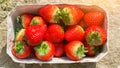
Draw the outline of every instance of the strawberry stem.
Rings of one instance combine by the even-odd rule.
[[[90,45],[97,45],[101,43],[101,39],[99,38],[101,38],[101,34],[97,31],[93,32],[89,32],[91,33],[87,36],[87,43]]]
[[[55,16],[54,15],[54,20],[58,23],[60,23],[61,18],[62,20],[61,14],[61,10],[57,10]]]
[[[68,10],[67,9],[63,9],[61,12],[62,20],[64,23],[69,23],[70,21],[70,15]]]
[[[87,56],[85,54],[87,51],[84,47],[83,45],[80,45],[75,52],[75,55],[80,58],[83,57]]]
[[[14,47],[16,51],[17,54],[22,54],[24,52],[24,48],[23,45],[24,45],[22,41],[18,41],[20,42],[15,42],[15,47]]]
[[[41,45],[34,48],[39,54],[39,55],[43,56],[46,55],[49,49],[49,47],[47,43],[46,42],[42,42]]]

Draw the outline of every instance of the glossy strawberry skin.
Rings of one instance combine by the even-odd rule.
[[[41,26],[45,24],[45,21],[41,18],[43,17],[38,16],[34,16],[32,20],[31,21],[30,25],[32,26],[37,25],[41,25]]]
[[[82,18],[84,14],[82,10],[76,6],[70,5],[66,5],[62,10],[61,14],[62,18],[63,21],[65,25],[75,25],[79,23]]]
[[[64,53],[64,43],[60,42],[62,43],[54,43],[55,48],[55,52],[54,56],[57,57],[61,57]]]
[[[58,16],[56,15],[59,15],[60,9],[59,10],[58,6],[49,4],[45,6],[42,8],[40,8],[38,12],[40,16],[42,16],[45,20],[46,22],[53,23],[57,23],[58,20],[57,19]]]
[[[29,57],[31,53],[31,49],[28,45],[24,44],[21,45],[14,43],[12,47],[12,54],[17,58],[23,59]],[[21,53],[20,49],[23,49]],[[21,47],[23,48],[18,48]]]
[[[55,51],[55,47],[51,42],[47,41],[43,41],[39,46],[35,47],[34,48],[36,57],[40,60],[45,61],[51,60],[54,55]]]
[[[65,35],[65,39],[68,41],[72,41],[76,40],[83,41],[84,39],[84,35],[85,31],[84,30],[81,26],[77,25],[75,25],[70,27],[66,30]]]
[[[86,49],[85,51],[84,44],[82,42],[78,41],[72,41],[68,43],[65,47],[65,52],[68,58],[75,61],[82,59],[84,56],[85,58]]]
[[[83,18],[85,23],[86,23],[87,26],[93,26],[91,25],[101,26],[104,22],[104,13],[102,12],[89,12],[85,14]]]
[[[87,44],[91,45],[92,46],[100,46],[104,44],[107,38],[107,34],[104,29],[99,26],[92,26],[88,27],[85,31],[85,38],[87,42]]]
[[[34,15],[26,13],[24,14],[22,14],[22,15],[18,17],[18,21],[21,25],[22,24],[23,27],[25,28],[29,26],[31,21],[34,16]]]
[[[27,27],[25,31],[25,36],[27,37],[28,41],[27,41],[29,45],[33,46],[37,46],[39,43],[40,45],[40,43],[43,39],[43,37],[47,29],[47,27],[45,23],[43,26],[38,25],[32,26]]]
[[[56,24],[53,24],[49,25],[46,33],[45,34],[44,39],[51,42],[56,43],[62,42],[64,38],[64,31],[60,25]]]

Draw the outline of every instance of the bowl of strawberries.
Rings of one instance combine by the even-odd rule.
[[[108,39],[107,32],[108,32],[107,27],[108,22],[107,21],[107,15],[106,11],[99,7],[94,5],[89,5],[69,4],[46,4],[34,5],[30,5],[26,4],[28,5],[19,5],[14,8],[9,14],[7,18],[7,29],[8,27],[7,36],[7,54],[11,57],[14,62],[23,63],[72,63],[92,62],[96,62],[98,61],[105,56],[108,52],[108,48],[107,37]]]

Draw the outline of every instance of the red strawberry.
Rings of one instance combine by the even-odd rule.
[[[60,25],[56,24],[51,24],[48,28],[44,38],[45,38],[45,40],[55,43],[58,43],[63,41],[64,37],[64,31],[62,27]]]
[[[40,60],[46,61],[51,60],[54,55],[55,51],[55,48],[53,44],[47,41],[43,41],[40,45],[34,48],[35,49],[35,53],[36,57]]]
[[[65,35],[65,39],[68,41],[72,41],[76,40],[83,41],[84,39],[84,33],[85,33],[82,27],[78,25],[75,25],[70,27],[66,30]]]
[[[25,28],[30,25],[30,23],[33,17],[33,15],[26,13],[24,15],[23,13],[20,17],[19,15],[18,18],[17,18],[19,23],[22,24],[23,27]]]
[[[61,57],[64,53],[64,44],[62,43],[54,43],[55,47],[55,55],[53,56],[57,57]]]
[[[87,27],[86,23],[84,21],[80,21],[79,25],[85,30]]]
[[[20,29],[16,34],[15,42],[16,41],[20,41],[24,40],[25,33],[25,29]]]
[[[70,5],[68,5],[64,7],[61,12],[62,20],[63,21],[65,25],[75,25],[79,23],[82,18],[84,14],[82,10],[76,6]]]
[[[37,16],[33,17],[33,18],[30,24],[31,25],[41,25],[41,26],[45,24],[44,19],[43,21],[42,17],[38,16]]]
[[[52,23],[57,23],[60,18],[59,14],[60,16],[60,8],[59,10],[58,6],[54,5],[49,5],[51,4],[47,5],[44,7],[39,9],[38,14],[39,12],[39,15],[43,17],[47,22]]]
[[[104,13],[102,12],[90,12],[85,14],[83,20],[84,18],[84,22],[85,22],[87,26],[95,25],[100,26],[103,24],[104,20]]]
[[[25,31],[25,36],[26,36],[28,40],[28,44],[30,44],[32,46],[37,46],[39,43],[40,45],[40,43],[43,39],[43,37],[47,29],[47,26],[44,24],[43,26],[37,25],[27,27]]]
[[[87,43],[88,44],[94,46],[100,46],[105,43],[107,36],[107,35],[104,29],[98,26],[91,26],[87,28],[85,32],[85,36]]]
[[[78,60],[83,59],[81,58],[85,57],[85,53],[87,52],[84,47],[84,44],[82,42],[78,41],[72,41],[68,43],[65,47],[65,51],[68,58],[72,60],[76,60],[74,61]]]
[[[12,47],[12,51],[13,55],[17,58],[26,58],[30,56],[31,52],[31,48],[25,44],[23,43],[25,42],[20,41],[19,42],[15,42],[15,43]]]
[[[92,56],[90,57],[97,55],[100,51],[100,47],[96,46],[91,46],[86,43],[84,45],[87,50],[86,56],[87,55],[88,56]]]

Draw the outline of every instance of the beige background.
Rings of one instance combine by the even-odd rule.
[[[0,67],[9,68],[38,68],[38,67],[41,68],[118,68],[118,66],[120,67],[120,40],[119,42],[120,38],[120,26],[119,28],[120,24],[120,0],[0,0]],[[36,4],[45,3],[51,3],[49,2],[71,3],[81,3],[79,4],[83,3],[86,4],[97,5],[101,7],[102,7],[108,11],[109,19],[109,36],[108,34],[109,38],[108,40],[109,46],[109,52],[103,59],[96,63],[92,63],[76,64],[60,64],[48,65],[44,65],[40,66],[39,64],[31,64],[33,65],[26,64],[25,66],[22,64],[14,63],[11,59],[6,53],[6,51],[5,53],[6,47],[4,47],[6,44],[6,29],[7,31],[6,24],[6,17],[9,11],[14,8],[16,4],[35,3],[34,4],[38,3]],[[2,2],[3,1],[5,2]]]

